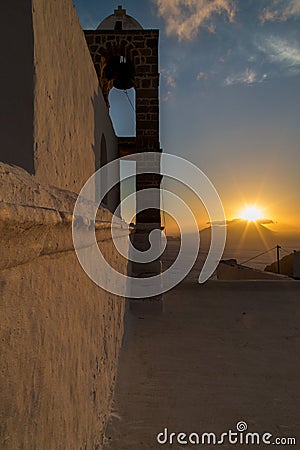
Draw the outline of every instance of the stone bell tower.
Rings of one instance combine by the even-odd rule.
[[[109,92],[113,87],[124,90],[134,87],[136,102],[135,106],[136,118],[136,137],[119,137],[119,155],[124,156],[137,153],[152,152],[157,152],[159,157],[161,152],[159,138],[159,105],[158,88],[159,84],[158,61],[158,48],[159,30],[145,29],[120,6],[114,12],[114,13],[103,20],[96,30],[89,30],[85,31],[86,40],[98,75],[101,88],[108,108],[109,108]],[[132,241],[139,250],[146,250],[149,245],[148,235],[152,230],[161,228],[159,190],[161,179],[161,175],[149,173],[136,176],[136,191],[151,188],[157,188],[156,208],[139,212],[136,217],[136,227]],[[132,264],[132,276],[151,276],[161,273],[161,261],[157,260],[152,263],[144,264]],[[143,164],[147,164],[147,155]]]

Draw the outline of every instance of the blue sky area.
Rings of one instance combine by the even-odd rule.
[[[256,203],[263,207],[267,216],[280,222],[297,224],[300,220],[300,119],[300,0],[123,0],[122,6],[146,28],[160,28],[160,141],[164,151],[185,157],[199,166],[213,181],[221,196],[228,218],[234,217],[245,203]],[[74,0],[83,29],[93,29],[121,3],[107,0]],[[133,112],[124,94],[111,92],[111,112],[117,133],[123,135],[134,133]]]

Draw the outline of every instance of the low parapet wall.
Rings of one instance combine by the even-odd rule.
[[[71,224],[73,207],[76,197],[73,193],[42,185],[22,169],[0,164],[0,225],[1,235],[0,288],[1,345],[0,374],[0,449],[49,450],[100,449],[106,424],[108,419],[123,330],[124,299],[111,294],[96,286],[83,271],[77,259],[72,245]],[[99,212],[96,235],[101,242],[101,250],[118,271],[126,274],[126,263],[116,250],[110,235],[110,212],[102,208]],[[17,202],[12,202],[12,191]]]

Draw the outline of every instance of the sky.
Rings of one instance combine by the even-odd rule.
[[[256,204],[262,208],[265,217],[279,223],[300,227],[300,123],[299,119],[300,103],[300,0],[123,0],[122,5],[144,28],[156,28],[160,30],[160,140],[162,149],[166,152],[184,157],[195,164],[211,179],[219,193],[228,219],[236,218],[245,204]],[[93,29],[122,2],[107,0],[73,0],[83,29]],[[134,135],[134,113],[124,93],[113,89],[110,94],[111,116],[118,135]],[[134,104],[134,92],[130,91],[129,96]]]

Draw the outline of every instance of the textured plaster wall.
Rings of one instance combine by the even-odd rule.
[[[40,259],[0,273],[1,305],[2,328],[1,333],[1,399],[0,406],[1,428],[1,449],[55,450],[100,449],[105,425],[108,418],[112,389],[116,371],[116,365],[123,327],[122,319],[123,311],[123,302],[111,295],[107,295],[91,282],[83,272],[73,252],[59,256],[45,256]],[[111,245],[107,243],[106,254],[111,252]]]
[[[0,364],[0,448],[10,450],[100,450],[109,413],[123,331],[124,299],[108,293],[95,285],[86,275],[79,264],[72,246],[71,224],[72,212],[76,196],[71,192],[40,184],[24,170],[0,163],[0,315],[1,319],[0,338],[1,345]],[[105,258],[121,273],[126,273],[126,263],[117,252],[111,239],[107,224],[112,214],[101,207],[98,214],[99,227],[96,236]]]
[[[34,152],[36,175],[37,179],[46,183],[78,192],[84,183],[94,171],[99,164],[101,137],[105,135],[107,147],[108,161],[118,157],[117,140],[107,110],[83,32],[71,0],[54,0],[48,1],[32,0],[33,12],[35,87],[34,100]]]
[[[0,448],[12,450],[95,450],[101,448],[105,429],[109,414],[123,332],[124,299],[108,293],[94,284],[83,271],[73,249],[71,227],[72,212],[78,193],[95,168],[100,166],[101,142],[105,138],[108,162],[118,156],[117,140],[112,126],[86,42],[71,0],[26,0],[22,13],[24,17],[22,33],[9,33],[9,38],[24,58],[27,89],[25,93],[21,75],[20,103],[28,93],[29,102],[8,117],[10,133],[19,134],[17,139],[12,138],[10,151],[18,157],[7,160],[1,149],[0,159],[21,167],[0,163],[0,340],[1,344],[0,365]],[[111,214],[107,209],[99,208],[96,236],[106,260],[120,273],[126,273],[126,262],[116,251],[108,229]],[[16,63],[7,69],[7,78],[11,75],[15,86]],[[117,202],[117,189],[109,198],[110,206]],[[6,97],[16,103],[16,96],[11,91]],[[17,1],[11,0],[12,8],[18,8]]]
[[[83,32],[71,0],[22,0],[11,0],[1,3],[0,23],[2,64],[1,79],[0,129],[2,142],[0,150],[0,161],[20,166],[32,174],[36,173],[37,179],[48,184],[79,192],[83,184],[99,165],[100,145],[103,133],[107,144],[108,161],[118,156],[117,140],[107,110]],[[111,201],[115,203],[117,194],[111,196]]]
[[[0,160],[17,166],[0,163],[0,315],[1,319],[0,338],[1,345],[0,366],[0,448],[10,450],[93,450],[100,449],[108,416],[123,332],[124,299],[107,293],[95,285],[86,275],[77,260],[72,243],[71,224],[72,214],[77,195],[84,183],[99,165],[101,142],[105,136],[108,162],[118,156],[117,141],[108,113],[84,36],[71,0],[24,0],[22,9],[17,0],[1,4],[1,15],[9,25],[16,23],[21,28],[8,30],[3,41],[13,53],[4,52],[6,84],[1,87],[7,88],[5,100],[0,106],[1,118],[11,106],[4,125],[10,132],[3,135]],[[96,237],[107,260],[121,273],[126,273],[126,261],[117,253],[107,228],[112,214],[106,209],[99,208]],[[113,205],[117,202],[117,190],[108,199]]]

